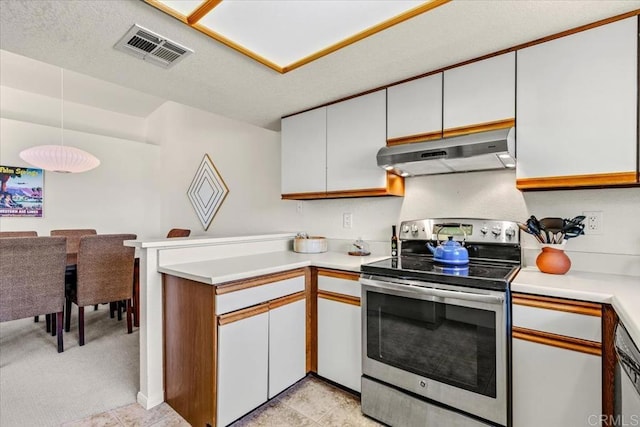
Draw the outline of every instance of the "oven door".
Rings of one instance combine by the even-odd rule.
[[[360,281],[362,285],[363,373],[368,376],[501,425],[507,425],[507,336],[508,294],[503,292],[372,276],[362,276]]]

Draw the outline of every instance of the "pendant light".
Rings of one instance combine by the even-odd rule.
[[[33,166],[49,171],[64,173],[78,173],[87,171],[95,168],[100,165],[100,160],[91,154],[78,148],[64,145],[64,71],[61,67],[61,141],[60,145],[45,145],[35,146],[22,151],[19,154],[20,158]]]

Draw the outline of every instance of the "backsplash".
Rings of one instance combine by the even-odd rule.
[[[385,197],[378,198],[322,200],[303,202],[303,226],[306,232],[336,239],[354,239],[361,237],[366,240],[387,242],[391,235],[391,226],[405,220],[433,217],[473,217],[503,219],[524,222],[532,214],[540,218],[549,216],[571,218],[585,211],[603,211],[602,233],[597,235],[584,235],[567,242],[567,252],[576,270],[633,275],[640,275],[640,188],[602,189],[560,191],[521,192],[515,188],[515,172],[511,170],[502,170],[457,174],[437,175],[407,178],[405,182],[406,190],[404,198]],[[539,252],[538,244],[531,236],[524,234],[522,239],[525,265],[535,265],[535,258]],[[342,228],[342,215],[345,211],[351,213],[353,217],[351,229]]]

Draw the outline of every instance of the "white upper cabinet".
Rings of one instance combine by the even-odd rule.
[[[404,179],[395,175],[387,175],[386,171],[378,167],[376,157],[377,151],[386,144],[386,90],[382,90],[298,114],[282,119],[282,165],[282,198],[287,199],[320,199],[324,198],[404,195]]]
[[[386,144],[386,90],[382,90],[327,106],[327,192],[383,188],[387,187],[386,171],[377,166],[376,155],[378,150]]]
[[[444,71],[443,124],[444,130],[469,126],[484,125],[488,123],[513,119],[515,115],[515,53],[511,52]]]
[[[326,188],[326,107],[322,107],[282,119],[281,124],[281,157],[282,161],[281,168],[282,174],[281,189],[283,194],[311,192],[325,192]]]
[[[518,188],[522,189],[624,184],[636,182],[637,163],[638,83],[638,31],[637,16],[526,48],[518,51],[517,84],[517,170]]]
[[[387,138],[392,143],[394,139],[424,136],[425,137],[433,136],[437,137],[441,136],[442,126],[442,72],[393,86],[387,88]]]

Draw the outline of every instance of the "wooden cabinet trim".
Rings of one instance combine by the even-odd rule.
[[[637,186],[639,181],[637,171],[631,171],[629,172],[606,173],[600,174],[591,174],[568,176],[542,177],[536,178],[520,178],[516,180],[516,187],[520,190],[526,191],[531,190],[558,189],[569,189],[577,187],[586,187],[619,186]]]
[[[275,299],[268,302],[268,309],[271,310],[305,299],[305,291],[301,291],[296,293]]]
[[[372,197],[395,196],[401,197],[404,196],[405,188],[404,178],[388,172],[386,174],[386,188],[380,188],[360,189],[323,192],[299,193],[289,193],[280,195],[282,200],[307,200],[328,199],[341,198]]]
[[[512,337],[516,339],[520,339],[532,342],[556,347],[569,350],[600,356],[602,355],[602,347],[600,343],[565,336],[561,335],[514,326],[512,329]]]
[[[328,291],[318,290],[317,296],[320,298],[326,299],[342,303],[351,304],[351,305],[360,306],[360,298]]]
[[[228,293],[268,284],[296,277],[304,276],[305,272],[304,268],[297,269],[265,275],[252,278],[238,280],[224,283],[215,287],[215,295],[222,295]]]
[[[615,346],[615,329],[618,322],[618,317],[612,306],[608,305],[603,305],[602,328],[602,351],[603,355],[602,372],[602,413],[609,416],[602,426],[613,427],[613,416],[615,412],[614,404],[615,404],[615,382],[617,360],[617,356]]]
[[[515,126],[515,118],[508,118],[506,119],[489,122],[482,123],[466,126],[444,129],[443,132],[443,137],[450,137],[470,134],[513,127]]]
[[[311,192],[309,193],[289,193],[281,195],[281,199],[286,200],[305,200],[326,199],[326,192]]]
[[[317,333],[318,329],[317,316],[317,269],[309,267],[305,269],[306,289],[305,287],[306,299],[306,306],[307,310],[306,315],[306,366],[307,372],[317,372]]]
[[[537,308],[553,310],[592,316],[598,317],[602,317],[602,305],[595,303],[581,301],[562,299],[550,297],[534,295],[514,294],[512,296],[512,303],[515,305],[527,306]]]
[[[212,286],[163,273],[163,356],[164,400],[192,425],[215,425],[217,396],[216,392],[217,376],[217,330],[215,322],[215,300]]]
[[[392,146],[411,143],[423,142],[441,139],[443,135],[442,131],[437,131],[433,132],[430,132],[399,137],[391,138],[387,139],[387,146]]]
[[[269,302],[268,302],[250,307],[243,309],[238,310],[230,313],[218,316],[218,325],[221,326],[238,321],[264,313],[269,312]]]
[[[316,273],[320,276],[349,280],[354,281],[359,281],[359,277],[360,277],[359,273],[339,270],[334,270],[322,268],[318,268]]]

